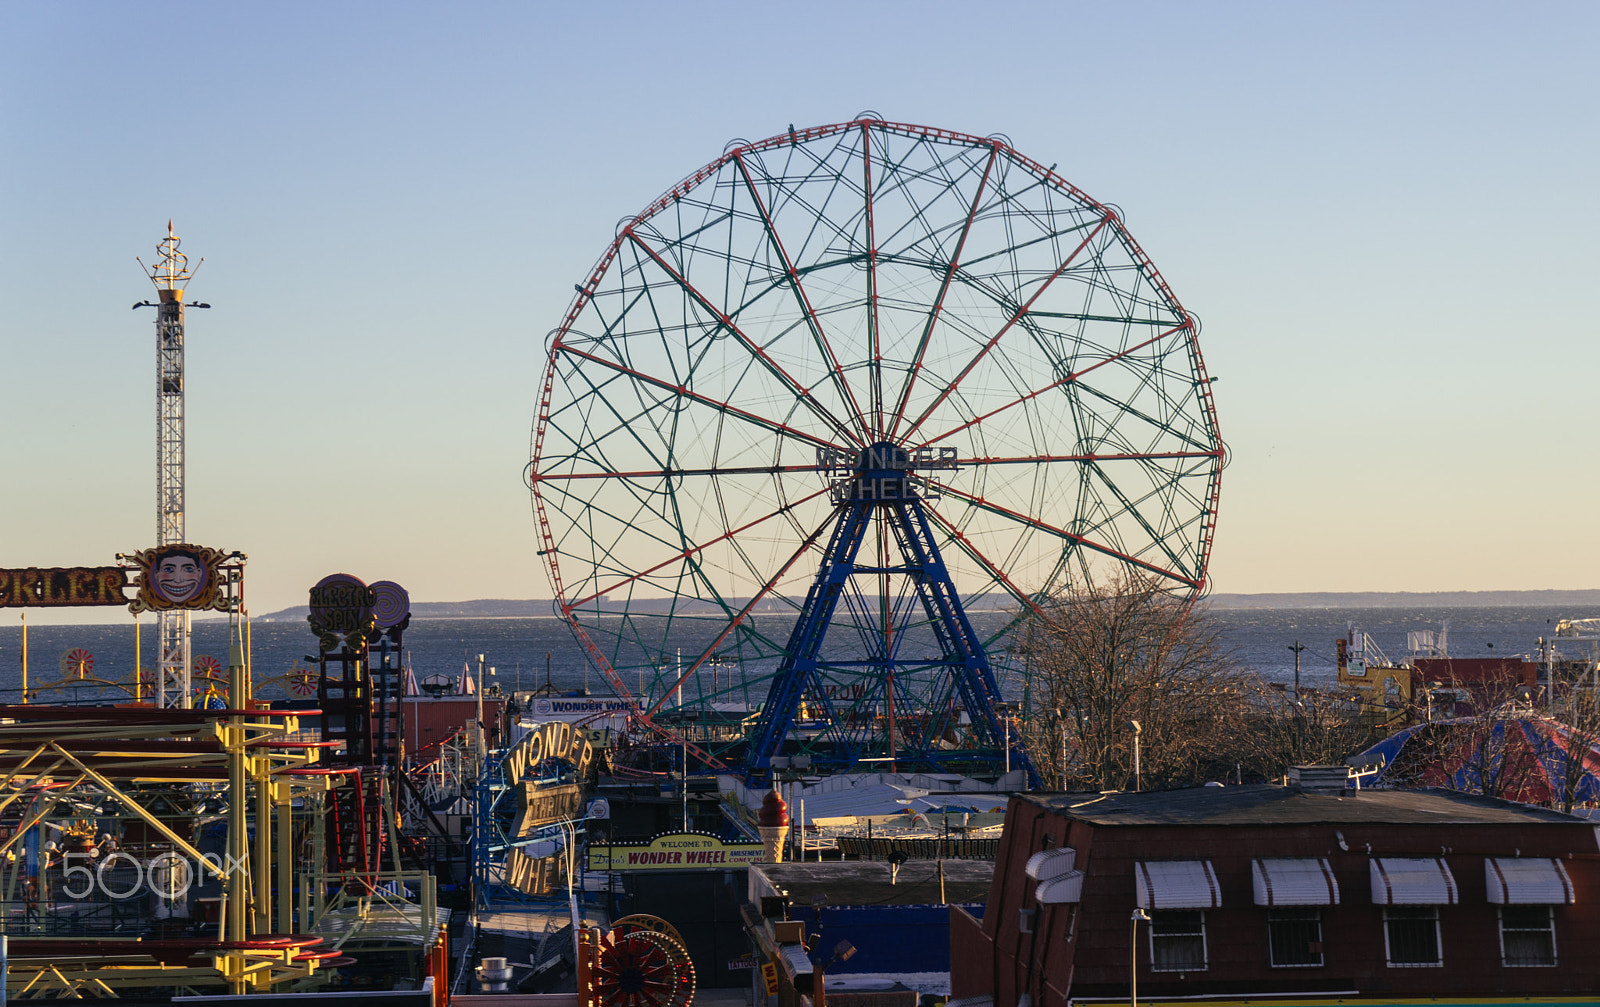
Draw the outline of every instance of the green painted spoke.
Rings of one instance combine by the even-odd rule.
[[[827,489],[873,440],[955,451],[957,467],[917,472],[913,485],[926,495],[936,550],[984,646],[1002,649],[1019,613],[1069,584],[1140,570],[1193,594],[1205,584],[1223,453],[1193,321],[1116,214],[1002,141],[865,118],[734,146],[621,227],[554,338],[540,395],[531,474],[540,555],[576,630],[615,690],[648,692],[652,723],[671,734],[682,715],[662,694],[684,668],[684,710],[713,723],[714,705],[751,710],[767,697],[841,511]],[[840,596],[804,700],[835,719],[794,742],[819,755],[838,745],[870,752],[887,746],[886,706],[930,716],[966,701],[948,662],[947,623],[928,614],[940,603],[895,562],[910,545],[884,524],[860,548],[885,548],[885,572],[857,572]],[[696,741],[705,759],[739,759],[742,736]]]

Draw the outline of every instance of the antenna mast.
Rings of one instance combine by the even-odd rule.
[[[147,266],[139,260],[158,292],[157,313],[157,547],[185,543],[184,292],[193,271],[169,220],[167,236],[158,244],[155,266]],[[159,707],[192,707],[190,612],[185,611],[158,611],[157,695]]]

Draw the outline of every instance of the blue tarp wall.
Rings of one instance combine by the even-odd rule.
[[[849,960],[836,962],[827,968],[828,975],[872,973],[946,972],[950,969],[949,905],[897,905],[893,906],[790,906],[790,920],[804,920],[807,925],[807,943],[818,968],[827,962],[839,940],[848,940],[857,950]],[[985,907],[982,903],[961,905],[967,912],[981,918]]]

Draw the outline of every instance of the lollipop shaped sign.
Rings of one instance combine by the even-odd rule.
[[[374,595],[373,616],[377,628],[381,630],[403,629],[409,620],[409,595],[403,587],[393,581],[380,581],[370,585]]]

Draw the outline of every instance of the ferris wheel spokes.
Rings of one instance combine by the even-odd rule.
[[[1015,598],[1018,611],[1078,580],[1135,568],[1189,594],[1203,588],[1223,454],[1193,321],[1111,210],[999,140],[865,118],[738,146],[682,181],[618,231],[551,343],[529,471],[544,559],[569,624],[614,685],[639,673],[640,713],[666,734],[697,708],[722,725],[782,677],[817,579],[840,561],[828,541],[864,520],[862,551],[836,594],[810,677],[777,698],[817,712],[803,727],[766,735],[835,762],[878,751],[921,767],[985,768],[997,753],[984,708],[999,696],[955,674],[968,664],[962,605]],[[874,447],[908,456],[948,448],[960,469],[899,474],[909,495],[852,518],[863,503],[840,480],[865,476]],[[1017,613],[980,610],[978,647],[996,644]],[[744,706],[723,707],[722,670],[736,668]],[[708,748],[732,760],[750,745],[737,731]],[[926,538],[945,579],[928,580]],[[977,724],[947,732],[958,708]]]
[[[1079,383],[1089,373],[1128,357],[1173,335],[1185,331],[1191,327],[1191,322],[1186,321],[1149,339],[1111,355],[1015,398],[982,414],[971,418],[955,427],[920,442],[926,445],[935,444],[1018,406],[1024,405],[1045,394],[1067,385]]]
[[[733,539],[774,518],[781,517],[821,496],[828,491],[824,488],[798,500],[785,504],[776,510],[704,542],[689,546],[672,556],[625,578],[595,590],[590,594],[571,602],[571,607],[578,608],[601,597],[608,596],[673,565],[684,561],[704,552],[713,545]]]
[[[1185,573],[1164,568],[1141,558],[1090,538],[1084,534],[1073,532],[990,501],[976,495],[953,489],[947,491],[947,495],[963,500],[987,512],[1007,518],[1019,524],[1044,532],[1072,545],[1081,547],[1114,559],[1124,564],[1140,568],[1161,578],[1195,590],[1201,586],[1199,579]]]
[[[926,407],[906,429],[905,436],[911,437],[989,354],[1004,336],[1011,331],[1055,280],[1070,267],[1072,263],[1090,244],[1114,218],[1107,214],[1031,295],[982,346],[966,365],[948,382],[931,404]]]
[[[803,385],[776,361],[736,323],[731,315],[723,312],[639,236],[635,229],[625,229],[625,236],[692,299],[700,308],[713,316],[722,329],[728,332],[753,356],[819,420],[843,438],[859,445],[864,439],[837,416],[824,410],[811,394],[811,388]]]
[[[584,351],[565,343],[558,343],[553,350],[614,371],[635,381],[650,386],[687,401],[699,404],[773,432],[818,446],[835,447],[835,443],[789,425],[738,407],[714,397],[696,392],[686,387]]]
[[[828,378],[844,402],[848,403],[848,412],[863,436],[854,442],[859,444],[870,434],[865,425],[865,416],[853,391],[844,375],[844,370],[834,349],[829,341],[801,280],[799,272],[776,230],[770,213],[756,186],[744,159],[736,155],[734,159],[759,214],[773,251],[778,255],[786,279],[797,300],[797,305],[815,344],[825,357]]]
[[[961,258],[999,154],[998,148],[990,148],[982,177],[973,195],[969,208],[939,287],[928,313],[927,321],[917,342],[901,393],[894,410],[895,424],[888,434],[892,438],[897,436],[900,423],[906,413],[914,386],[922,372],[924,358],[945,305],[945,301],[961,263]]]
[[[794,565],[813,548],[822,534],[835,519],[831,515],[811,532],[790,557],[776,572],[727,623],[719,634],[674,682],[644,715],[649,717],[660,711],[668,696],[696,674],[702,665],[712,657],[731,633],[742,626],[753,609],[769,596],[777,585]]]

